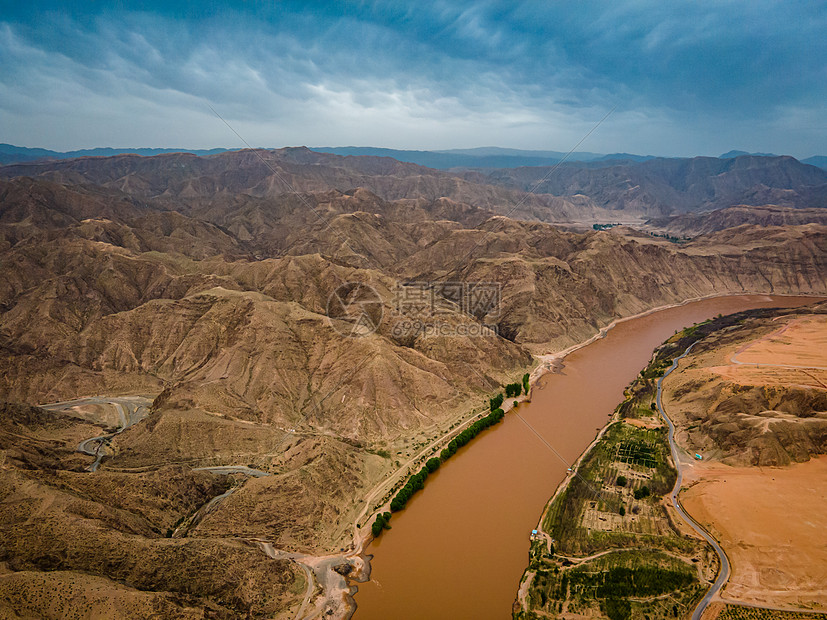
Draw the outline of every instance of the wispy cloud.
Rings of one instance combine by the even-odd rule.
[[[555,3],[527,2],[336,3],[331,5],[288,3],[215,6],[191,3],[106,9],[91,5],[68,13],[57,3],[16,4],[0,18],[0,141],[57,148],[136,145],[205,147],[237,144],[206,108],[211,103],[253,143],[270,146],[293,144],[357,144],[409,148],[441,148],[495,144],[515,147],[566,150],[609,108],[618,106],[610,122],[584,146],[597,152],[622,150],[665,154],[716,153],[733,147],[809,156],[827,142],[823,101],[827,100],[827,11],[821,3],[729,2],[664,3],[651,1]]]

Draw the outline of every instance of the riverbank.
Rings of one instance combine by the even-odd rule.
[[[532,374],[531,381],[535,382],[538,378],[547,372],[555,372],[560,369],[566,356],[589,345],[598,340],[606,337],[610,330],[625,322],[642,318],[669,309],[682,307],[697,302],[722,298],[727,298],[747,296],[763,297],[769,299],[775,297],[789,298],[793,299],[798,298],[810,300],[824,299],[822,297],[807,295],[773,295],[765,293],[745,293],[741,294],[721,293],[692,298],[679,302],[658,306],[627,317],[622,317],[614,320],[604,327],[600,328],[596,334],[584,341],[557,352],[535,355],[540,364]]]
[[[355,527],[367,525],[378,515],[389,509],[390,497],[386,501],[374,506],[372,511],[368,512],[370,504],[383,491],[387,494],[391,494],[404,483],[404,478],[420,468],[428,458],[435,455],[457,435],[476,421],[487,415],[488,411],[484,410],[478,413],[473,412],[453,429],[435,440],[390,475],[388,480],[379,483],[365,498],[365,508],[354,522],[354,542],[353,549],[360,552],[373,537],[364,529]],[[533,356],[536,361],[529,373],[529,383],[532,391],[537,383],[544,375],[561,371],[566,357],[605,337],[613,329],[620,324],[642,318],[662,311],[681,307],[701,301],[742,296],[729,293],[722,293],[697,297],[674,303],[655,307],[630,316],[617,318],[598,330],[594,335],[586,340],[568,347],[562,350]],[[527,394],[523,392],[519,397],[506,399],[501,407],[507,414],[513,407],[513,402],[520,404],[531,400]],[[773,296],[761,293],[744,293],[743,296],[753,296],[770,300]],[[810,299],[817,299],[807,295],[788,295],[774,297]]]
[[[548,611],[549,599],[559,607],[551,612],[568,612],[570,603],[578,615],[590,615],[569,585],[560,589],[560,574],[573,564],[576,572],[582,564],[600,558],[603,564],[607,555],[625,553],[628,541],[617,535],[623,528],[623,519],[608,515],[599,519],[610,523],[607,529],[592,519],[595,503],[607,505],[607,494],[617,493],[619,486],[626,488],[627,479],[623,476],[623,484],[613,484],[610,476],[606,475],[606,463],[621,469],[629,464],[617,455],[623,455],[623,445],[631,443],[617,440],[618,432],[627,434],[632,426],[635,433],[660,430],[648,447],[639,442],[636,450],[649,449],[655,444],[668,447],[675,476],[674,484],[669,498],[674,506],[662,513],[672,530],[669,535],[687,540],[687,535],[705,539],[718,556],[720,569],[714,583],[698,604],[685,610],[693,609],[692,618],[700,618],[710,601],[723,600],[718,594],[729,576],[729,559],[715,540],[684,511],[676,496],[682,489],[682,470],[689,466],[691,472],[690,481],[694,484],[703,471],[722,466],[692,459],[690,455],[678,449],[674,436],[674,428],[661,403],[662,382],[677,368],[681,359],[688,355],[696,343],[714,338],[740,341],[732,329],[744,329],[741,325],[778,320],[784,316],[765,309],[720,317],[683,330],[656,349],[649,364],[626,390],[626,399],[617,408],[609,426],[604,429],[580,457],[565,481],[559,485],[543,512],[532,543],[529,566],[522,577],[515,604],[514,618],[535,618],[534,611]],[[626,618],[632,609],[643,606],[644,599],[638,595],[630,600],[601,601],[599,610],[593,609],[594,615],[607,615],[611,618]],[[817,345],[812,344],[812,336],[806,328],[814,319],[795,319],[793,326],[805,325],[799,339],[806,338],[808,342],[800,345],[810,363]],[[720,372],[719,357],[729,357],[731,342],[723,353],[706,345],[705,364],[714,366],[714,372]],[[642,532],[639,527],[634,537],[638,539],[634,546],[639,550],[651,550],[658,538],[651,532]],[[730,529],[727,539],[738,553],[744,553],[742,544],[734,544],[731,530],[748,518],[742,509],[737,519],[731,517],[727,523]],[[744,496],[740,502],[730,500],[730,495],[739,489],[735,487],[727,491],[721,490],[721,497],[737,508],[754,505]],[[590,485],[595,488],[600,485],[598,503],[576,488]],[[755,470],[758,476],[770,480],[783,479],[783,471],[765,472]],[[692,500],[699,504],[710,499],[708,492],[692,493]],[[780,505],[768,499],[768,514],[778,512]],[[647,463],[638,463],[638,474],[655,465],[655,461]],[[789,354],[795,347],[785,340],[783,350]],[[708,514],[696,506],[696,510],[706,516],[705,523],[714,521]],[[820,511],[814,508],[810,522],[820,518]],[[775,602],[766,607],[793,609]],[[697,379],[698,370],[692,370],[692,379],[684,379],[683,383]],[[727,480],[733,476],[732,468],[725,466]],[[668,424],[668,433],[664,436],[664,428],[659,416]],[[787,527],[781,525],[783,516],[775,528],[778,532]],[[558,580],[547,578],[551,567]],[[789,328],[785,327],[771,333],[782,334]],[[777,484],[789,494],[789,485]],[[783,505],[792,505],[795,501],[790,497]],[[756,342],[764,343],[769,337],[765,335]],[[665,496],[659,503],[668,509]],[[573,557],[571,553],[572,546],[580,554]],[[748,597],[743,602],[747,604],[756,602]],[[645,609],[638,609],[635,614],[648,613]],[[580,529],[570,527],[579,520]],[[812,609],[811,603],[798,608]],[[807,525],[798,524],[800,529],[807,530]],[[626,567],[634,566],[635,562],[627,562]],[[582,541],[591,537],[590,545]],[[614,509],[608,501],[609,513]],[[559,551],[568,548],[568,555]],[[670,597],[675,598],[677,593],[671,592]],[[691,368],[699,364],[697,358]],[[767,531],[763,538],[771,537]],[[699,580],[704,581],[699,570]],[[694,558],[697,567],[701,563]],[[636,484],[630,479],[629,486]],[[652,495],[657,495],[653,486]]]
[[[359,585],[357,620],[387,617],[402,618],[468,616],[499,619],[509,614],[519,578],[524,569],[528,535],[540,512],[565,476],[568,467],[606,424],[608,414],[623,397],[623,390],[652,356],[652,350],[677,330],[713,316],[756,307],[800,305],[814,299],[809,297],[719,296],[694,303],[673,304],[662,312],[651,308],[636,319],[615,320],[589,339],[591,346],[577,345],[544,357],[548,366],[532,372],[531,403],[520,407],[520,417],[507,415],[496,433],[486,433],[448,466],[441,469],[423,492],[392,523],[394,530],[369,546],[374,555],[371,581]],[[547,372],[563,354],[567,352],[563,373]],[[496,576],[484,569],[494,563],[499,567]],[[416,594],[426,590],[432,593],[426,601]],[[537,435],[530,433],[520,418],[536,429]],[[401,606],[408,600],[417,613]],[[486,540],[484,547],[473,545],[474,540]]]
[[[643,615],[662,617],[670,613],[683,616],[693,609],[717,571],[714,556],[703,542],[685,535],[673,522],[666,505],[666,494],[675,486],[680,487],[679,464],[672,453],[671,435],[657,419],[653,406],[666,363],[675,363],[692,338],[686,329],[656,349],[649,364],[628,388],[626,400],[617,407],[611,421],[579,458],[565,482],[558,487],[543,512],[529,551],[529,564],[522,577],[514,607],[513,618],[523,620],[539,617],[538,613],[575,614],[579,616],[608,616],[614,620]],[[595,574],[603,574],[602,581],[593,583]],[[663,608],[665,595],[672,609]]]
[[[508,453],[525,454],[526,460],[538,448],[537,438],[531,438],[524,444],[526,433],[522,423],[508,415],[496,433],[484,433],[455,460],[437,472],[433,481],[429,478],[427,491],[417,494],[411,505],[392,522],[393,530],[382,536],[383,540],[373,542],[366,526],[376,513],[386,510],[394,487],[403,483],[405,478],[452,438],[481,415],[477,413],[469,416],[459,425],[421,450],[385,480],[379,482],[365,497],[367,501],[353,525],[353,543],[343,559],[356,558],[370,546],[376,551],[382,550],[382,554],[372,559],[374,563],[380,562],[380,569],[374,571],[373,580],[359,585],[358,600],[361,608],[356,618],[381,617],[368,610],[376,587],[376,578],[385,581],[388,572],[381,570],[381,562],[386,553],[395,553],[398,540],[406,549],[405,554],[412,559],[409,565],[434,564],[431,560],[419,559],[434,537],[442,540],[443,536],[433,531],[431,524],[416,532],[423,525],[409,528],[407,524],[414,520],[420,521],[424,518],[421,506],[439,504],[445,484],[453,485],[454,476],[466,476],[464,463],[470,459],[478,462],[476,470],[486,472],[487,479],[467,482],[452,490],[444,500],[448,506],[464,500],[468,508],[455,524],[453,511],[442,526],[447,530],[463,532],[472,538],[474,526],[469,528],[468,513],[490,511],[491,506],[475,508],[478,498],[466,497],[468,487],[490,489],[493,495],[514,496],[513,502],[519,504],[525,502],[534,506],[525,510],[530,515],[525,524],[536,522],[537,507],[545,505],[549,497],[557,488],[557,484],[548,489],[549,475],[538,477],[538,471],[525,471],[517,476],[517,481],[501,491],[496,491],[492,476],[498,480],[504,472],[491,470],[486,460],[513,468]],[[539,398],[542,402],[521,406],[520,413],[545,437],[553,437],[557,447],[565,446],[561,454],[570,464],[584,452],[575,446],[594,442],[594,431],[606,427],[606,411],[612,411],[619,399],[617,395],[593,399],[595,407],[590,407],[578,420],[579,428],[571,428],[570,419],[564,412],[566,404],[582,409],[583,398],[595,391],[592,383],[585,389],[583,397],[564,398],[560,403],[559,414],[554,394],[558,380],[568,380],[567,376],[558,373],[565,363],[567,373],[577,366],[587,346],[615,338],[626,339],[626,332],[635,332],[634,321],[638,320],[663,330],[657,340],[635,337],[635,341],[623,346],[624,353],[609,353],[611,357],[623,360],[605,388],[622,397],[622,390],[640,367],[627,368],[626,358],[637,355],[641,365],[650,359],[653,348],[676,329],[719,313],[760,305],[803,303],[811,297],[788,297],[716,295],[646,310],[634,316],[616,319],[585,341],[556,352],[537,356],[538,365],[531,371],[532,401]],[[513,518],[501,524],[508,536],[498,534],[496,543],[504,548],[510,544],[521,557],[529,529],[514,531]],[[558,455],[549,459],[544,455],[536,458],[535,467],[541,467],[553,477],[559,471],[560,479],[564,478],[566,468]],[[534,409],[555,408],[554,415],[543,414],[541,419],[532,419]],[[437,554],[450,553],[451,542],[447,541],[441,550],[432,552]],[[500,440],[510,448],[505,451],[492,447]],[[513,600],[513,589],[509,594],[501,593],[501,600]],[[607,339],[619,327],[624,334]],[[605,372],[601,366],[591,372],[596,375]],[[471,555],[463,551],[458,553],[473,562]],[[441,506],[430,510],[440,514],[445,509]],[[465,566],[457,566],[454,573],[466,570]],[[546,425],[546,419],[554,418],[552,426]],[[521,573],[524,566],[523,558],[519,563]],[[412,576],[412,584],[422,578]],[[470,477],[477,478],[479,472],[474,472]],[[519,437],[518,445],[514,445],[515,437]],[[512,398],[505,401],[510,407]],[[488,617],[482,610],[480,617]],[[479,559],[484,564],[490,559]],[[492,589],[503,589],[501,584]],[[477,451],[480,458],[472,456]],[[358,583],[351,580],[351,587]],[[518,400],[525,402],[524,395]],[[390,591],[390,585],[383,590]],[[385,499],[380,505],[379,498]]]

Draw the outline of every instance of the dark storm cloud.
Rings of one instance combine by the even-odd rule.
[[[0,116],[5,132],[0,141],[59,148],[106,145],[199,146],[236,145],[237,140],[208,110],[212,104],[253,144],[365,144],[406,148],[442,148],[496,144],[526,148],[565,149],[577,142],[608,109],[617,110],[584,147],[597,152],[623,150],[666,154],[715,153],[731,148],[813,154],[827,138],[823,102],[827,97],[827,10],[824,3],[724,2],[683,3],[643,2],[603,3],[493,2],[369,3],[158,3],[82,4],[68,13],[61,3],[11,3],[0,16]]]

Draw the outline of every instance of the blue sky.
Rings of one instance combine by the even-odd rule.
[[[634,1],[630,2],[248,2],[228,3],[94,2],[2,2],[0,11],[0,142],[65,150],[92,147],[237,147],[243,144],[209,109],[215,109],[254,146],[351,145],[414,149],[462,148],[487,145],[565,151],[574,146],[611,108],[615,110],[579,150],[667,155],[717,155],[732,148],[806,156],[827,153],[827,2]]]

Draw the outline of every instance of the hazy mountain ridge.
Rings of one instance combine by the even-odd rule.
[[[514,168],[526,166],[545,166],[554,165],[564,160],[568,162],[595,163],[614,161],[642,162],[663,157],[625,153],[614,153],[604,154],[589,152],[567,152],[544,150],[532,150],[496,147],[479,147],[463,149],[425,150],[409,150],[364,146],[345,146],[333,147],[308,147],[315,152],[343,155],[389,157],[400,161],[438,169],[465,168]],[[176,148],[121,148],[101,147],[61,152],[47,149],[22,147],[0,143],[0,165],[50,159],[69,159],[89,156],[98,157],[103,156],[107,157],[122,154],[135,154],[143,156],[178,153],[188,153],[202,156],[237,150],[229,148],[198,149]],[[746,151],[732,150],[717,157],[721,159],[729,159],[744,155],[779,157],[770,153],[750,153]],[[827,167],[827,156],[816,156],[800,159],[804,163],[823,168]],[[685,157],[673,157],[670,159],[689,159]]]
[[[757,157],[748,155],[727,159],[708,158],[678,159],[652,159],[639,164],[621,163],[600,167],[591,167],[565,164],[556,168],[528,168],[506,169],[489,172],[483,177],[488,181],[505,187],[549,193],[560,196],[586,195],[600,208],[652,216],[729,207],[736,204],[756,205],[773,204],[798,208],[827,206],[827,171],[804,164],[790,157]]]
[[[819,167],[823,169],[827,169],[827,156],[814,156],[800,160],[803,163]]]
[[[70,159],[82,157],[107,157],[122,154],[135,154],[145,156],[150,156],[169,153],[185,152],[198,155],[208,155],[223,152],[231,149],[220,148],[206,149],[147,148],[117,148],[103,147],[83,149],[68,151],[56,151],[48,149],[21,147],[8,144],[0,143],[0,165],[31,161],[55,159]]]
[[[612,221],[613,217],[647,218],[691,211],[705,211],[739,204],[820,207],[827,205],[827,171],[800,163],[791,157],[737,157],[733,159],[695,158],[690,160],[653,159],[640,163],[610,161],[567,164],[554,168],[527,167],[486,171],[444,172],[384,157],[364,156],[340,156],[315,152],[302,147],[272,151],[235,151],[202,158],[189,154],[173,154],[145,158],[133,155],[20,164],[0,167],[0,177],[38,176],[60,183],[100,185],[126,193],[134,198],[164,200],[187,203],[226,200],[242,194],[265,200],[297,192],[348,191],[361,186],[386,200],[446,198],[517,218],[554,222]]]
[[[586,152],[567,153],[555,151],[540,151],[491,147],[439,150],[408,150],[374,147],[343,146],[339,147],[310,147],[315,152],[346,155],[390,157],[399,161],[440,169],[463,167],[478,168],[553,165],[565,157],[570,161],[597,161],[607,159],[625,159],[641,161],[654,157],[629,154],[602,154]],[[63,152],[46,149],[22,147],[0,143],[0,165],[42,160],[67,159],[91,156],[111,156],[123,154],[135,154],[145,156],[176,153],[187,153],[203,156],[239,149],[216,148],[212,149],[160,148],[90,148]]]
[[[0,166],[0,178],[31,176],[69,184],[94,184],[121,191],[137,198],[173,201],[177,204],[209,200],[211,205],[220,200],[239,196],[270,199],[299,192],[337,191],[346,192],[359,187],[365,188],[386,200],[407,198],[433,201],[444,198],[528,219],[559,220],[603,215],[605,210],[597,208],[586,198],[565,199],[553,196],[527,194],[521,191],[466,180],[451,174],[384,157],[360,156],[341,156],[318,153],[303,148],[274,151],[236,151],[203,158],[188,154],[175,154],[144,158],[133,155],[125,155],[102,159],[92,158]]]

